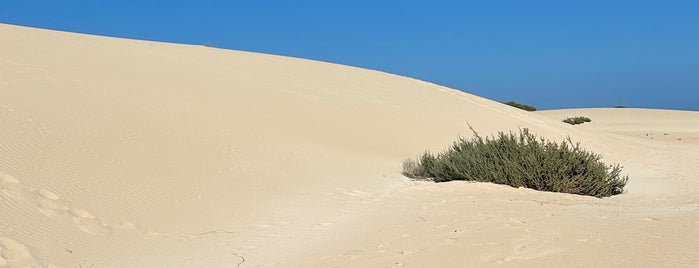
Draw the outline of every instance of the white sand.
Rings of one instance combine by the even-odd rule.
[[[628,109],[591,109],[526,112],[489,100],[425,82],[374,71],[306,60],[204,47],[99,37],[27,28],[0,24],[0,267],[284,267],[474,267],[495,266],[622,267],[695,266],[699,261],[699,112]],[[631,179],[623,195],[605,199],[535,191],[481,183],[452,182],[439,184],[411,181],[400,174],[400,162],[427,150],[440,151],[459,136],[470,136],[469,123],[483,135],[527,127],[539,135],[558,140],[568,136],[605,157],[606,162],[621,163]],[[560,122],[565,117],[579,115],[591,117],[594,122],[573,126]]]

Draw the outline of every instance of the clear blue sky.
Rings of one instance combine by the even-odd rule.
[[[545,109],[572,107],[608,107],[614,105],[699,110],[699,1],[666,0],[600,1],[593,0],[509,1],[490,0],[478,1],[370,1],[364,0],[342,1],[136,1],[16,0],[0,4],[0,22],[28,26],[111,36],[192,44],[210,44],[216,47],[293,56],[375,69],[425,80],[496,100],[513,100]]]

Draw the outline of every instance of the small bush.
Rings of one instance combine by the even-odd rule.
[[[563,120],[563,122],[573,125],[581,124],[586,122],[590,122],[593,121],[589,118],[581,116],[577,116],[579,117],[573,117]]]
[[[616,105],[618,106],[613,106],[613,108],[628,108],[626,106],[620,105]]]
[[[517,103],[513,101],[510,101],[501,103],[514,107],[524,110],[529,111],[536,111],[536,108],[532,106],[524,104]]]
[[[475,137],[470,140],[460,138],[446,151],[438,154],[424,153],[417,161],[410,159],[403,162],[403,174],[411,178],[428,179],[438,182],[461,180],[497,183],[518,187],[525,187],[537,190],[605,197],[621,193],[629,177],[620,177],[621,170],[620,165],[608,166],[600,161],[601,156],[585,151],[568,139],[560,144],[537,138],[526,129],[522,129],[518,135],[500,132],[497,137],[482,138],[474,131]]]

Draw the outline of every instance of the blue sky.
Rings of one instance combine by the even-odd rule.
[[[607,107],[617,105],[641,107],[699,110],[699,1],[613,1],[582,0],[578,1],[498,1],[365,1],[175,1],[78,1],[74,0],[52,1],[3,1],[0,10],[0,22],[43,28],[130,38],[194,44],[210,44],[216,47],[284,55],[346,64],[418,78],[496,100],[513,100],[543,109],[574,107]]]

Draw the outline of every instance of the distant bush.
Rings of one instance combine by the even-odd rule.
[[[613,106],[613,108],[628,108],[626,106],[620,105],[616,105],[618,106]]]
[[[515,187],[525,187],[537,190],[605,197],[621,193],[629,177],[620,177],[621,170],[620,165],[608,166],[600,161],[601,156],[581,149],[577,143],[573,144],[570,138],[560,144],[537,138],[526,129],[522,129],[518,135],[500,132],[497,137],[483,138],[474,131],[475,137],[470,140],[460,138],[447,151],[437,154],[425,153],[417,160],[408,159],[403,162],[403,174],[409,177],[419,179],[427,179],[437,182],[456,180],[487,182],[509,185]]]
[[[563,120],[563,122],[573,125],[581,124],[586,122],[590,122],[593,121],[589,118],[581,116],[577,116],[579,117],[574,117],[568,118]]]
[[[513,101],[510,101],[501,103],[514,107],[524,110],[529,111],[536,111],[536,108],[532,106],[524,104],[517,103]]]

